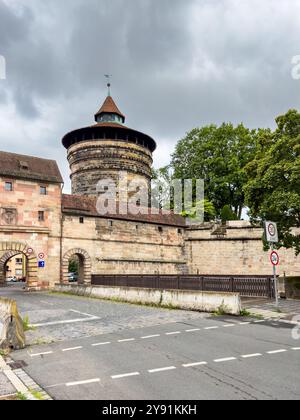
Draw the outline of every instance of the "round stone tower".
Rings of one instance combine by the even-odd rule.
[[[156,143],[151,137],[138,131],[128,128],[124,125],[125,121],[125,117],[120,111],[109,93],[100,110],[95,115],[96,124],[70,132],[64,136],[62,142],[68,153],[68,159],[71,171],[72,190],[72,194],[81,195],[93,196],[97,195],[97,186],[98,182],[104,179],[113,179],[118,186],[120,172],[126,171],[129,183],[132,179],[139,180],[149,185],[151,180],[152,154],[156,148]]]

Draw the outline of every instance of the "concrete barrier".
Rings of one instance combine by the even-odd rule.
[[[120,301],[139,304],[154,305],[173,308],[206,312],[215,312],[221,309],[224,313],[234,315],[239,315],[242,309],[240,295],[237,293],[210,292],[179,290],[164,290],[137,288],[102,286],[88,286],[69,284],[71,285],[56,285],[54,291],[59,292],[68,293],[80,296],[90,297]]]
[[[12,300],[8,299],[0,298],[0,349],[13,349],[17,350],[20,349],[25,348],[25,337],[22,320],[18,313],[17,306],[16,302]]]

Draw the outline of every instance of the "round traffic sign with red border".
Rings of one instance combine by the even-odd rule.
[[[32,254],[33,253],[33,249],[32,248],[28,248],[27,250],[27,254]]]
[[[273,266],[278,266],[280,261],[279,254],[275,251],[273,251],[270,256],[270,259]]]
[[[274,237],[276,234],[276,229],[274,224],[272,223],[271,222],[268,226],[268,231],[270,235],[270,236]]]
[[[39,253],[38,256],[39,259],[42,260],[45,258],[45,254],[43,253]]]

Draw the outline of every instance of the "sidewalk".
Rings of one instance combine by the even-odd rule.
[[[298,316],[299,318],[298,323],[300,320],[300,300],[292,300],[280,299],[278,308],[277,309],[274,301],[270,301],[266,299],[247,299],[243,298],[242,301],[243,308],[248,311],[252,314],[266,318],[281,319],[289,321],[293,321]]]
[[[5,397],[10,397],[16,394],[17,392],[16,390],[7,377],[1,370],[0,372],[0,399],[1,399]]]
[[[43,390],[21,369],[13,370],[9,365],[12,361],[9,357],[7,364],[1,355],[0,358],[0,399],[13,399],[36,400],[52,400],[52,398]]]

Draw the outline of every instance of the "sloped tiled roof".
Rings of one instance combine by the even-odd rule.
[[[113,113],[117,114],[123,118],[125,119],[125,117],[118,108],[116,104],[111,96],[107,96],[102,106],[98,112],[97,111],[96,116],[100,115],[102,113]]]
[[[142,212],[136,215],[130,213],[125,215],[117,212],[115,213],[109,213],[105,215],[99,215],[96,207],[97,199],[96,197],[92,197],[73,195],[69,195],[63,194],[63,212],[68,213],[73,213],[95,217],[103,217],[111,219],[115,219],[145,223],[149,223],[163,225],[181,227],[186,227],[185,219],[179,215],[172,214],[166,215],[161,213],[159,214],[151,214],[151,209],[146,209],[145,214]]]
[[[43,181],[51,182],[56,183],[63,183],[62,177],[56,161],[31,156],[5,152],[0,151],[0,175],[9,177]]]

